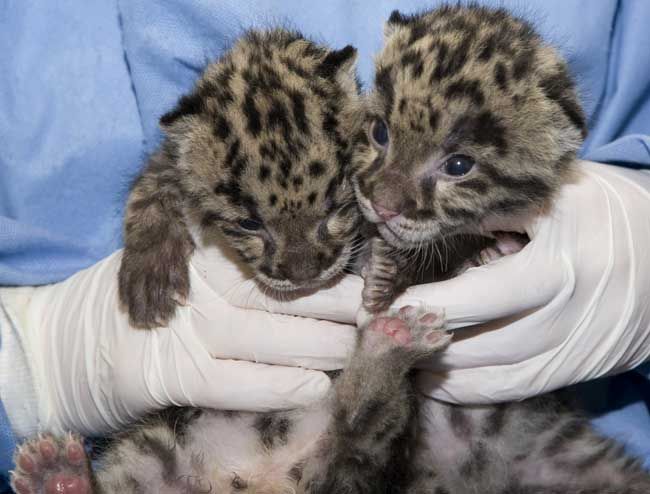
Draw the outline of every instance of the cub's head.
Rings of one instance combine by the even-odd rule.
[[[175,155],[190,216],[203,234],[216,230],[226,239],[263,284],[277,291],[289,291],[320,286],[339,274],[348,263],[360,219],[348,177],[353,137],[360,123],[361,103],[354,68],[356,50],[350,46],[337,50],[331,50],[285,30],[248,32],[222,59],[208,67],[191,93],[181,99],[174,110],[162,117],[161,123],[168,137],[167,150]]]
[[[366,126],[367,139],[355,152],[355,191],[362,210],[367,219],[375,223],[386,240],[397,247],[410,247],[441,237],[463,232],[478,233],[488,220],[523,213],[533,208],[543,207],[570,175],[571,166],[586,130],[583,114],[565,63],[554,49],[544,44],[528,23],[514,18],[505,11],[476,7],[445,7],[421,15],[405,16],[395,11],[387,22],[385,46],[377,58],[374,88],[369,96]]]

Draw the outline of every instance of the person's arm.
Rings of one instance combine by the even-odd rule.
[[[33,376],[36,408],[32,423],[24,425],[24,430],[62,432],[70,429],[89,436],[117,430],[148,413],[172,405],[191,405],[224,409],[261,411],[300,406],[321,398],[331,386],[325,373],[313,369],[329,370],[340,368],[354,342],[355,328],[346,325],[235,307],[207,284],[195,267],[191,268],[191,290],[187,305],[180,307],[168,327],[150,331],[137,330],[129,325],[127,316],[119,307],[117,296],[117,272],[122,251],[58,284],[33,288],[28,303],[21,305],[17,331],[28,357]],[[207,268],[212,277],[230,276],[234,286],[247,282],[229,260],[215,260]],[[5,288],[0,293],[4,307],[16,308],[15,289]]]

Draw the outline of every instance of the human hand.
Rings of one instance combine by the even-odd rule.
[[[475,325],[456,331],[454,341],[439,360],[423,365],[428,370],[419,375],[418,383],[424,393],[436,398],[456,403],[484,403],[522,399],[568,385],[633,368],[650,357],[650,255],[647,251],[650,240],[650,173],[585,162],[578,165],[582,176],[575,183],[566,186],[549,214],[535,219],[523,227],[532,240],[522,251],[481,267],[472,269],[449,281],[411,287],[392,306],[426,304],[444,307],[451,327]]]
[[[418,380],[421,390],[433,397],[457,403],[485,403],[522,399],[583,381],[633,368],[650,357],[650,309],[646,304],[650,290],[650,256],[645,252],[650,239],[650,173],[587,162],[579,162],[580,178],[573,184],[566,186],[550,212],[520,227],[532,240],[522,251],[481,267],[471,269],[453,280],[410,287],[392,306],[427,305],[445,308],[449,327],[456,328],[454,341],[441,357],[424,364]],[[322,296],[302,299],[288,304],[252,296],[246,300],[249,305],[275,312],[287,312],[352,324],[357,316],[363,282],[358,276],[347,276],[336,289]],[[244,300],[242,293],[251,288],[232,289],[231,301]],[[216,281],[224,292],[228,282],[222,279]]]
[[[35,375],[39,409],[40,429],[58,432],[73,430],[90,435],[116,430],[148,413],[170,405],[190,405],[225,409],[261,411],[301,406],[321,398],[329,388],[329,378],[322,372],[308,369],[330,370],[342,367],[355,339],[355,328],[347,325],[245,308],[247,298],[262,304],[265,298],[235,264],[217,252],[205,255],[210,249],[198,249],[190,267],[191,289],[186,305],[179,308],[168,326],[149,331],[130,328],[127,315],[118,307],[117,280],[121,251],[59,284],[36,288],[25,311],[23,335]],[[338,287],[306,299],[297,308],[308,308],[310,299],[316,299],[326,306],[327,299],[337,299]]]

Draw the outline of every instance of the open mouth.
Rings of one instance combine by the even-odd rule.
[[[426,228],[415,228],[411,225],[400,222],[385,222],[376,226],[382,235],[390,244],[401,247],[416,247],[423,244],[435,241],[439,232],[437,225],[432,225]]]
[[[398,248],[413,248],[425,242],[431,241],[433,236],[423,232],[406,223],[403,218],[394,218],[388,221],[384,221],[374,210],[370,200],[366,198],[360,190],[356,181],[353,181],[353,184],[358,203],[364,217],[370,222],[376,225],[379,232],[384,239],[390,244]]]
[[[414,222],[400,215],[387,221],[383,219],[374,211],[371,201],[363,195],[359,187],[357,182],[353,180],[353,185],[358,204],[361,211],[366,220],[376,225],[378,230],[381,235],[387,242],[395,247],[406,249],[416,248],[425,243],[434,242],[441,234],[441,228],[438,222],[429,222],[425,224],[421,222]]]
[[[431,235],[415,231],[409,228],[403,228],[396,225],[392,225],[388,223],[382,223],[377,225],[377,228],[382,237],[392,246],[405,249],[415,248],[433,240]]]
[[[320,288],[328,280],[320,280],[320,278],[299,283],[295,283],[289,280],[281,280],[268,277],[262,274],[258,274],[256,277],[257,281],[264,285],[267,288],[280,293],[292,293],[304,290],[308,290]]]

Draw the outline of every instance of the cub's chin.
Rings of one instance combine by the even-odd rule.
[[[345,273],[346,269],[350,267],[353,262],[352,246],[347,246],[342,249],[341,254],[333,264],[313,278],[297,282],[289,279],[273,278],[259,271],[255,273],[255,280],[265,294],[274,298],[281,300],[291,300],[310,295],[322,289],[331,287],[338,283]]]
[[[379,233],[385,241],[394,247],[407,250],[420,248],[425,245],[433,243],[441,239],[438,228],[424,229],[418,229],[391,223],[390,221],[385,223],[378,223],[376,226]]]
[[[269,278],[267,276],[258,274],[255,279],[256,282],[262,291],[268,296],[281,301],[290,301],[311,295],[323,289],[328,288],[337,284],[344,274],[343,270],[337,273],[326,280],[313,280],[296,284],[288,280],[281,280]]]

